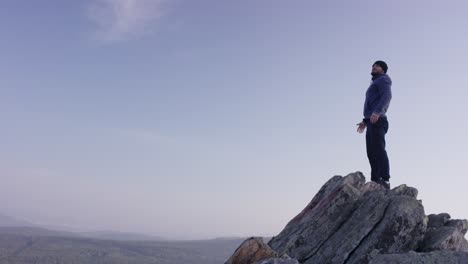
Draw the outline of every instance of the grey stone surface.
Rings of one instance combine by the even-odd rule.
[[[462,220],[458,219],[451,219],[453,220],[449,220],[446,224],[446,226],[450,227],[454,227],[457,228],[458,231],[464,234],[466,234],[468,227],[468,221],[465,219]]]
[[[428,228],[438,228],[444,226],[451,218],[452,217],[448,214],[446,213],[443,213],[439,214],[432,214],[428,215]]]
[[[467,231],[468,224],[468,220],[449,220],[450,216],[447,214],[439,214],[438,216],[432,215],[429,216],[429,221],[431,224],[425,236],[423,241],[420,246],[419,251],[427,252],[437,250],[442,250],[463,251],[468,252],[468,241],[464,238]]]
[[[418,194],[418,190],[416,188],[410,187],[404,184],[401,185],[391,190],[392,193],[396,195],[404,195],[412,197],[416,199]]]
[[[325,184],[304,210],[292,220],[288,224],[281,233],[269,242],[270,246],[279,253],[286,253],[300,262],[308,264],[319,263],[359,263],[369,260],[377,254],[382,253],[399,253],[416,250],[426,230],[427,221],[422,204],[416,200],[418,191],[414,188],[403,185],[397,187],[390,191],[373,182],[365,183],[365,178],[359,171],[343,177],[335,176]]]
[[[331,236],[327,240],[318,250],[312,252],[302,260],[306,263],[343,263],[364,238],[371,232],[384,216],[384,214],[390,199],[386,194],[386,190],[378,190],[368,194],[357,202],[359,204],[344,224]]]
[[[313,252],[317,251],[326,240],[338,230],[349,217],[357,205],[355,202],[360,197],[361,193],[360,188],[364,185],[365,177],[359,172],[344,177],[336,176],[329,180],[320,190],[305,209],[288,223],[282,232],[278,235],[270,240],[269,244],[271,248],[281,254],[285,253],[301,262]]]
[[[277,255],[270,258],[265,257],[257,260],[256,264],[283,264],[290,263],[319,264],[398,263],[398,261],[410,261],[400,263],[453,263],[465,263],[466,255],[463,251],[468,251],[468,243],[464,237],[468,229],[468,220],[450,220],[450,215],[442,214],[425,216],[422,200],[417,200],[418,190],[403,184],[392,189],[388,190],[373,182],[365,182],[365,177],[359,172],[354,172],[344,177],[336,176],[327,181],[304,209],[286,225],[282,231],[268,242],[268,246]],[[239,263],[252,264],[249,262],[235,262]],[[244,254],[253,250],[244,250]],[[447,262],[443,262],[443,258],[447,258]],[[292,259],[283,257],[289,255]]]
[[[283,257],[279,258],[272,258],[259,261],[258,261],[253,264],[299,264],[299,262],[295,259],[290,258],[290,257],[285,254]]]
[[[423,238],[427,226],[427,222],[422,204],[414,198],[409,196],[394,196],[389,203],[382,219],[368,235],[360,243],[349,256],[346,263],[366,263],[378,254],[387,253],[402,253],[417,249],[420,242]]]
[[[464,264],[468,263],[468,252],[440,251],[436,251],[425,253],[419,253],[411,251],[403,254],[383,254],[377,256],[368,263],[371,264]]]

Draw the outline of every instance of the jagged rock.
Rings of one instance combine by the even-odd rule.
[[[468,252],[440,251],[435,251],[427,253],[419,253],[411,251],[403,254],[383,254],[377,256],[368,263],[371,264],[459,264],[468,263]]]
[[[365,184],[365,178],[362,173],[356,172],[345,177],[339,176],[335,176],[328,181],[320,190],[305,209],[289,222],[282,232],[277,236],[272,238],[269,243],[270,247],[281,254],[285,253],[302,263],[312,252],[316,252],[327,239],[336,232],[347,219],[354,209],[356,200],[360,197],[361,193],[360,188]]]
[[[308,257],[304,263],[361,263],[367,261],[378,253],[405,252],[411,249],[416,249],[420,240],[422,240],[425,229],[424,217],[424,211],[421,204],[413,198],[409,196],[397,196],[393,193],[385,190],[379,190],[367,194],[357,201],[358,206],[354,211],[350,217],[335,234],[328,239],[317,252],[313,252],[312,256]]]
[[[444,226],[451,218],[452,217],[448,214],[446,213],[442,213],[437,215],[436,214],[432,214],[428,215],[428,229],[433,228],[438,228]]]
[[[361,202],[339,229],[324,242],[318,250],[311,252],[309,256],[305,256],[302,260],[306,263],[322,263],[328,260],[332,263],[343,263],[348,257],[351,252],[358,246],[360,242],[378,223],[383,216],[389,199],[386,195],[384,189],[366,194],[366,199]]]
[[[295,259],[291,259],[288,255],[284,254],[281,258],[272,258],[264,260],[259,261],[254,263],[255,264],[299,264],[299,262]]]
[[[404,184],[401,185],[396,187],[397,188],[392,189],[392,193],[396,195],[404,195],[412,197],[416,199],[418,194],[418,190],[416,188],[410,187]]]
[[[250,264],[259,261],[272,258],[277,258],[279,255],[266,244],[261,237],[251,237],[243,242],[236,250],[229,260],[224,264]]]
[[[401,253],[416,249],[426,230],[427,222],[422,204],[416,200],[417,189],[403,185],[399,186],[390,191],[373,182],[365,184],[365,177],[359,172],[347,175],[346,177],[336,176],[327,182],[304,210],[292,220],[288,224],[281,233],[269,242],[270,247],[280,253],[286,253],[300,262],[308,264],[319,263],[359,263],[366,262],[379,253]]]
[[[381,190],[383,189],[381,185],[377,184],[376,183],[371,181],[372,182],[367,182],[365,185],[360,188],[362,195],[366,194],[368,192],[377,190]]]
[[[423,241],[420,246],[420,251],[427,252],[437,250],[442,250],[463,251],[468,252],[468,242],[465,238],[468,226],[468,220],[449,220],[451,215],[445,214],[440,214],[438,215],[429,215],[429,227]]]
[[[261,245],[261,242],[247,241],[239,248],[227,263],[252,264],[288,264],[293,263],[314,264],[409,263],[468,263],[467,253],[461,251],[468,251],[468,243],[464,236],[468,229],[468,220],[450,220],[449,214],[430,215],[426,217],[421,200],[417,200],[418,190],[402,184],[391,190],[387,190],[375,182],[366,183],[363,173],[357,172],[344,176],[335,176],[325,183],[311,201],[297,216],[293,218],[277,236],[272,238],[267,245]],[[270,257],[257,253],[265,251],[275,255]],[[427,253],[420,251],[432,251]]]
[[[379,223],[375,226],[352,252],[345,263],[366,263],[378,254],[393,253],[402,253],[417,249],[420,242],[423,239],[427,224],[423,206],[414,197],[406,196],[391,196],[384,214]]]
[[[466,234],[468,227],[468,221],[464,219],[465,220],[456,219],[452,219],[447,222],[446,226],[450,227],[454,227],[457,228],[458,231],[464,234]]]

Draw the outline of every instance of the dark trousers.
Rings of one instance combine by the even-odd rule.
[[[371,181],[377,181],[381,179],[388,181],[390,177],[390,173],[389,160],[385,149],[386,145],[385,138],[385,134],[387,133],[389,125],[386,117],[381,117],[375,124],[371,124],[370,120],[366,119],[365,121],[367,126],[366,137],[366,143],[367,155],[370,163],[371,169]]]

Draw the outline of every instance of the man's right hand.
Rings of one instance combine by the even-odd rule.
[[[358,126],[357,131],[359,133],[363,133],[366,127],[366,125],[364,121],[361,122],[356,125]]]

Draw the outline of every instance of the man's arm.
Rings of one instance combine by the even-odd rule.
[[[356,125],[358,126],[357,131],[359,133],[363,133],[366,128],[366,123],[363,121],[362,121]]]
[[[389,104],[392,97],[391,88],[391,80],[388,78],[384,78],[384,79],[380,81],[377,85],[381,95],[381,98],[379,102],[373,112],[375,114],[379,116],[383,114],[384,114],[385,110],[388,109]]]

